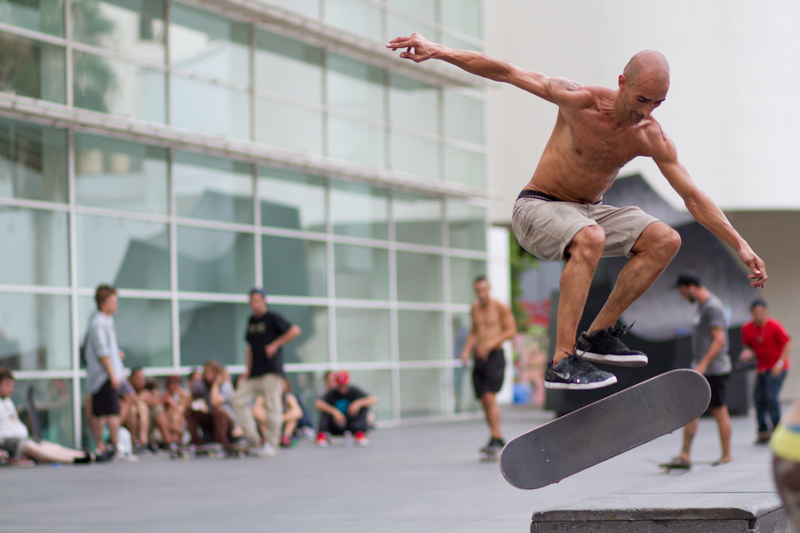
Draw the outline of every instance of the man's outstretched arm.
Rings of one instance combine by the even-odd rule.
[[[767,275],[764,262],[757,256],[750,246],[733,227],[720,208],[715,204],[711,198],[696,186],[683,165],[678,161],[677,152],[674,145],[669,137],[662,133],[654,154],[653,158],[662,173],[676,192],[681,196],[688,210],[693,217],[716,236],[724,241],[738,252],[741,260],[750,270],[749,278],[751,286],[758,288],[763,288],[767,280]]]
[[[385,46],[393,50],[406,49],[399,57],[419,63],[432,58],[450,63],[469,73],[494,81],[508,83],[558,105],[567,104],[572,101],[579,101],[583,98],[592,97],[588,90],[576,83],[562,78],[552,78],[540,73],[519,68],[508,62],[479,52],[455,49],[429,41],[417,32],[408,37],[396,37]]]

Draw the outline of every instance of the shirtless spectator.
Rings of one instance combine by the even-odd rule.
[[[638,156],[650,157],[695,219],[735,250],[748,270],[751,286],[763,288],[768,278],[764,264],[712,200],[696,186],[685,167],[679,162],[675,145],[651,114],[665,101],[670,85],[670,68],[664,55],[648,50],[635,54],[624,68],[616,87],[588,86],[521,68],[483,53],[456,49],[432,42],[415,33],[407,37],[397,37],[387,44],[388,49],[402,50],[398,57],[412,61],[442,60],[476,76],[512,85],[559,107],[555,125],[534,173],[517,198],[512,215],[512,230],[523,248],[540,259],[563,262],[553,359],[546,367],[545,387],[572,390],[594,389],[617,383],[614,374],[596,369],[591,362],[634,367],[648,363],[647,354],[627,348],[620,339],[626,328],[615,326],[624,311],[653,285],[673,259],[680,246],[680,236],[673,228],[633,206],[619,208],[602,204],[604,193],[611,187],[624,165]],[[605,305],[585,332],[577,332],[596,267],[602,257],[623,256],[628,258]]]
[[[127,406],[127,415],[122,424],[127,428],[131,435],[133,440],[133,451],[138,454],[147,449],[152,451],[149,438],[150,432],[150,411],[153,400],[152,393],[147,387],[147,381],[144,371],[140,366],[132,369],[129,377],[128,382],[133,390],[133,394]]]
[[[168,447],[173,447],[180,444],[186,427],[185,412],[191,401],[191,395],[181,387],[181,380],[180,376],[173,375],[166,378],[166,390],[161,399],[165,415],[165,428],[161,430],[164,444]]]
[[[471,306],[472,327],[467,337],[461,356],[462,364],[467,365],[470,359],[474,358],[473,383],[476,398],[480,401],[490,432],[490,439],[485,448],[499,449],[505,445],[500,425],[501,419],[500,409],[496,401],[496,394],[502,387],[505,372],[506,360],[502,343],[516,335],[516,325],[510,310],[506,305],[490,297],[490,286],[485,276],[478,276],[474,282],[474,289],[477,299]]]

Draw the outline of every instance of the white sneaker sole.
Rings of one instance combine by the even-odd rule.
[[[648,357],[644,354],[632,355],[599,354],[587,351],[579,353],[584,360],[592,362],[602,363],[615,366],[628,367],[640,367],[648,364]]]
[[[612,385],[617,383],[617,378],[613,375],[604,381],[580,384],[570,383],[549,382],[547,381],[544,382],[544,387],[548,389],[575,390],[589,390],[601,388]]]

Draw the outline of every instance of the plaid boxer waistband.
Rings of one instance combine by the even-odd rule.
[[[525,197],[534,197],[550,201],[562,202],[562,200],[552,195],[539,191],[525,189],[527,190],[522,190],[518,197],[518,199]]]

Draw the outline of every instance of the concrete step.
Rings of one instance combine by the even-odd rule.
[[[737,458],[731,463],[719,466],[695,465],[688,473],[674,473],[652,478],[647,484],[597,497],[572,502],[564,506],[534,513],[532,518],[531,533],[648,533],[652,532],[717,533],[755,532],[760,533],[789,533],[793,531],[783,510],[783,506],[772,479],[770,451],[767,447],[748,448],[745,456]]]

